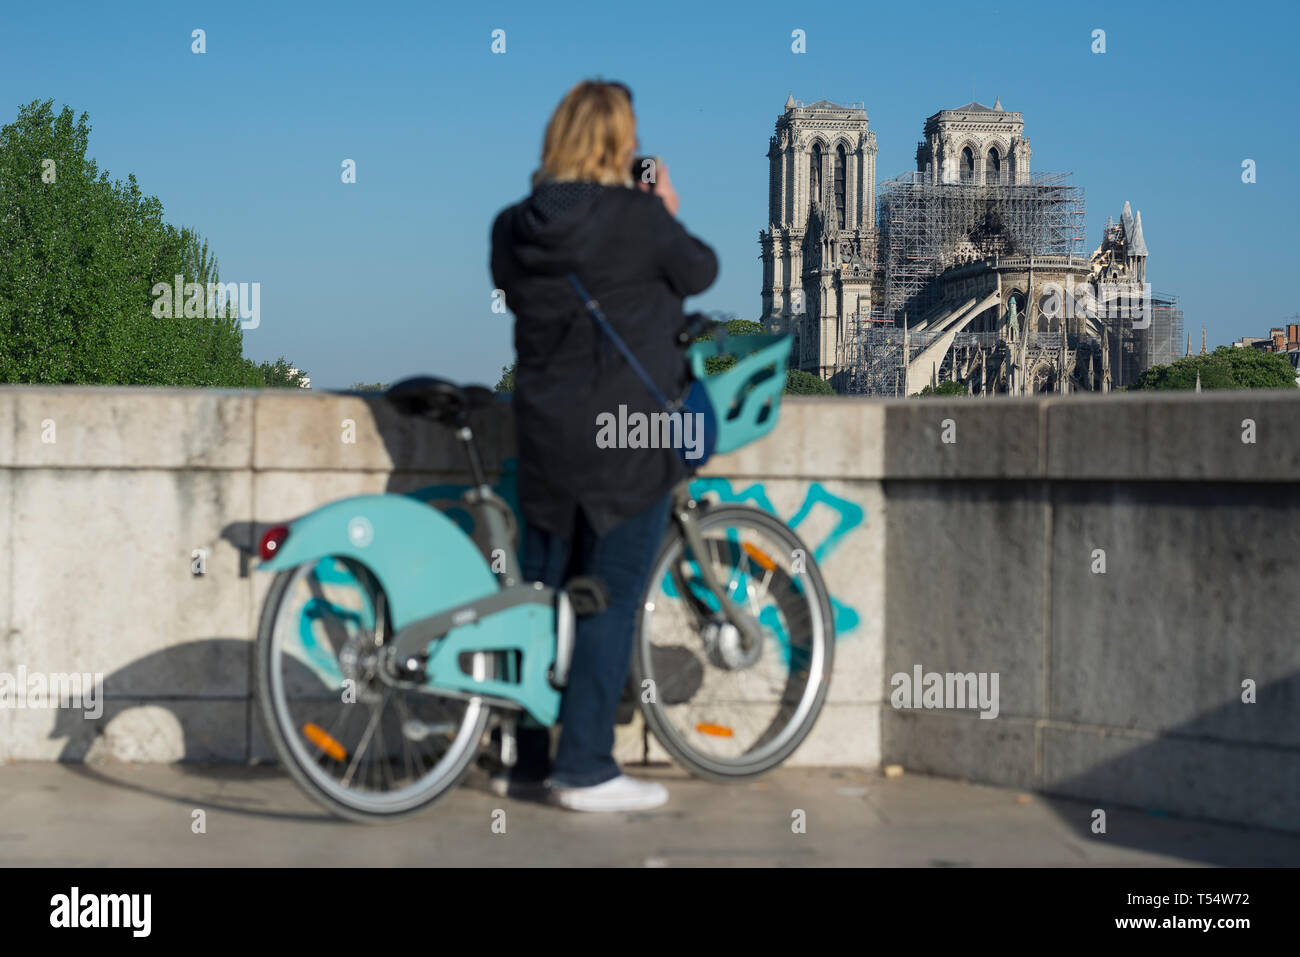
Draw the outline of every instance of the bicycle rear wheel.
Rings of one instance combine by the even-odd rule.
[[[640,614],[633,670],[640,707],[650,729],[666,750],[694,775],[722,781],[754,777],[780,764],[803,742],[815,723],[828,692],[834,653],[834,627],[828,592],[816,563],[798,536],[780,520],[759,509],[738,505],[701,508],[697,519],[707,555],[692,555],[680,529],[673,524],[655,562]],[[749,648],[721,613],[720,603],[700,575],[700,560],[709,562],[732,599],[750,612],[760,624],[763,641]]]
[[[397,688],[379,678],[380,650],[391,630],[385,593],[369,570],[350,559],[324,558],[278,573],[264,602],[256,648],[256,687],[266,735],[282,765],[310,797],[335,814],[357,822],[374,823],[416,813],[455,786],[473,762],[491,710],[478,698],[463,700],[431,695],[415,687]],[[486,672],[492,662],[485,654],[475,664]]]

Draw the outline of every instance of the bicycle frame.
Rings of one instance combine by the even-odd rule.
[[[486,483],[469,426],[456,431],[465,447],[475,483],[460,499],[485,527],[491,555],[504,558],[502,571],[494,573],[474,542],[451,520],[434,508],[402,494],[356,496],[332,502],[294,521],[274,557],[258,566],[262,570],[283,571],[308,562],[347,557],[366,567],[386,594],[392,631],[386,643],[389,669],[381,669],[381,679],[393,686],[417,686],[398,677],[403,670],[424,675],[418,686],[432,694],[466,698],[478,697],[499,708],[526,711],[545,727],[555,724],[572,654],[575,623],[572,604],[566,591],[523,581],[506,517],[510,508]],[[697,561],[700,577],[719,602],[720,613],[749,640],[761,640],[760,624],[733,600],[708,561]],[[700,506],[684,483],[673,492],[673,516],[694,556],[707,554],[695,517]],[[466,673],[459,663],[463,654],[518,653],[520,672],[499,677]]]
[[[480,697],[494,706],[527,712],[545,726],[558,720],[560,695],[572,650],[573,617],[567,593],[535,583],[521,584],[517,558],[504,515],[508,508],[484,480],[471,429],[465,426],[456,432],[466,448],[476,482],[462,500],[486,525],[491,549],[504,554],[504,570],[495,575],[474,542],[444,514],[403,494],[357,496],[332,502],[288,524],[288,533],[273,558],[258,567],[263,570],[282,571],[313,561],[348,558],[366,567],[386,595],[392,630],[387,642],[390,673],[383,679],[397,686],[401,670],[424,673],[420,684],[431,693],[456,697]],[[521,666],[516,680],[466,673],[460,666],[461,654],[517,652]]]

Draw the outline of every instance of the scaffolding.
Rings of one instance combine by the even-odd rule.
[[[1007,257],[1059,257],[1067,262],[1083,255],[1085,206],[1083,188],[1072,185],[1069,173],[1038,174],[1023,184],[930,183],[922,172],[911,172],[881,184],[877,193],[878,262],[883,281],[869,317],[850,317],[848,341],[842,346],[840,368],[846,370],[842,388],[856,393],[893,395],[902,392],[903,324],[914,325],[940,307],[936,278],[948,268],[972,262]],[[916,357],[934,337],[921,334],[907,337],[908,360]],[[989,347],[987,343],[962,340],[953,345]]]
[[[1070,184],[1070,173],[1037,174],[1026,184],[929,183],[921,172],[911,172],[880,185],[877,202],[880,258],[885,280],[884,292],[873,308],[874,317],[899,322],[904,311],[916,318],[933,305],[928,294],[933,292],[932,279],[950,267],[993,257],[1030,256],[1078,257],[1083,251],[1085,206],[1083,188]]]
[[[848,333],[843,342],[838,356],[839,368],[847,370],[844,378],[838,385],[843,393],[889,396],[904,396],[904,354],[909,364],[931,345],[948,333],[910,330],[905,334],[903,326],[870,316],[850,315],[847,324]],[[952,377],[952,364],[958,354],[979,349],[990,351],[998,345],[999,333],[992,331],[961,331],[953,336],[952,347],[941,365],[938,376],[939,382]],[[914,380],[908,383],[909,390],[915,394],[931,382]]]
[[[1143,343],[1142,370],[1148,369],[1155,365],[1169,365],[1182,356],[1185,348],[1184,339],[1184,315],[1179,305],[1178,297],[1153,292],[1151,299],[1151,320]]]

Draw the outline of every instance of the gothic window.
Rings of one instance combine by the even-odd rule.
[[[775,156],[767,174],[767,205],[768,213],[767,222],[781,222],[780,199],[780,176],[779,167],[775,164],[780,163],[780,156]]]
[[[822,201],[822,153],[820,144],[814,144],[810,156],[810,173],[809,177],[810,197],[810,204],[816,204]]]
[[[1001,163],[999,154],[996,148],[994,147],[989,149],[987,156],[986,167],[986,182],[992,184],[1000,183],[1001,179]]]
[[[846,171],[847,159],[843,145],[837,146],[834,179],[836,217],[836,228],[844,228],[846,221]]]
[[[975,162],[973,152],[969,146],[962,149],[961,158],[960,176],[963,183],[970,183],[974,181]]]
[[[1016,289],[1008,298],[1008,303],[1007,312],[1009,313],[1010,302],[1014,302],[1016,306],[1016,310],[1017,322],[1022,325],[1024,324],[1026,298],[1024,293]]]

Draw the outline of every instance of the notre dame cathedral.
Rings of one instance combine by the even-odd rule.
[[[1084,193],[1064,175],[1031,174],[1031,150],[1021,114],[974,102],[929,116],[916,151],[916,171],[876,186],[877,145],[863,103],[842,106],[822,99],[805,107],[790,95],[769,142],[769,226],[759,234],[763,267],[762,312],[769,326],[794,332],[792,365],[821,376],[841,392],[908,395],[950,380],[971,394],[1104,391],[1127,384],[1147,366],[1176,358],[1183,322],[1175,299],[1150,295],[1141,218],[1125,203],[1119,223],[1108,222],[1101,243],[1089,257],[1083,257]]]

